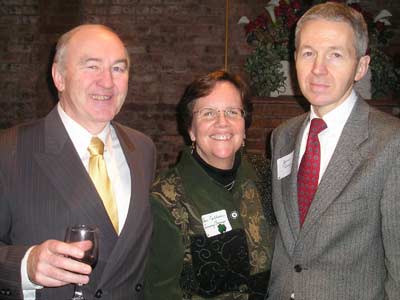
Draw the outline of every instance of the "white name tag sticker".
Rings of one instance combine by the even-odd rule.
[[[285,156],[278,159],[277,162],[277,176],[279,180],[286,177],[286,176],[290,175],[292,167],[294,151],[289,154]]]
[[[212,237],[232,230],[232,228],[227,216],[226,210],[221,210],[207,214],[201,216],[203,227],[207,236],[208,237]]]

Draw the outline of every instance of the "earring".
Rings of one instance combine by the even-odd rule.
[[[192,155],[195,148],[195,141],[192,141],[191,146],[191,153]]]
[[[243,149],[245,146],[245,139],[243,139],[242,143],[241,147],[242,146]]]

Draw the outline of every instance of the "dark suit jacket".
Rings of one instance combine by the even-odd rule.
[[[93,224],[100,228],[100,258],[91,276],[90,283],[84,286],[84,293],[90,300],[96,295],[104,299],[142,299],[143,273],[149,240],[152,230],[152,219],[148,199],[149,189],[154,176],[155,164],[155,148],[151,140],[143,134],[114,122],[112,124],[115,129],[130,168],[132,181],[132,194],[126,222],[119,237],[114,231],[101,200],[69,137],[55,108],[51,113],[45,118],[26,125],[22,125],[8,130],[0,136],[0,299],[22,299],[20,272],[20,262],[27,249],[31,246],[49,239],[64,240],[66,226],[73,224]],[[45,288],[36,292],[36,299],[70,299],[73,293],[73,287],[69,285],[61,288]]]
[[[304,114],[287,122],[275,130],[272,137],[273,187],[273,203],[279,227],[276,241],[268,299],[278,299],[289,300],[290,294],[294,291],[296,300],[350,300],[361,299],[365,300],[400,299],[400,120],[371,108],[365,101],[359,98],[345,126],[328,166],[323,176],[302,228],[300,228],[297,200],[297,172],[301,139],[309,114]],[[290,175],[279,180],[277,176],[277,159],[287,155],[294,151],[293,162]]]

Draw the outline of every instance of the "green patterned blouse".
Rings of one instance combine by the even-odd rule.
[[[272,229],[264,216],[261,198],[258,186],[259,180],[252,166],[243,155],[238,169],[233,189],[229,191],[209,176],[186,149],[177,165],[159,176],[154,183],[150,199],[154,216],[154,228],[145,277],[145,300],[224,299],[253,300],[264,299],[268,282],[273,244]],[[225,231],[226,226],[219,227],[221,234],[207,238],[201,217],[225,209],[230,230]]]

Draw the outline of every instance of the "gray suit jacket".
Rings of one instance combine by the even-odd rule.
[[[400,120],[371,108],[365,101],[359,98],[345,126],[329,164],[323,176],[302,228],[300,228],[297,200],[297,172],[301,139],[309,115],[305,114],[290,120],[275,130],[272,137],[273,203],[279,227],[275,245],[268,299],[278,299],[289,300],[290,294],[294,292],[296,300],[365,300],[400,299],[400,128]],[[279,180],[277,176],[277,159],[287,155],[294,152],[291,174]]]
[[[91,276],[90,284],[84,286],[84,293],[90,300],[96,295],[104,299],[142,299],[143,273],[148,245],[152,230],[152,218],[148,201],[149,189],[154,176],[155,164],[155,150],[153,142],[143,134],[114,122],[112,124],[115,129],[130,168],[132,181],[132,194],[126,222],[119,237],[114,231],[101,200],[66,131],[55,108],[46,118],[7,130],[0,137],[0,299],[22,299],[20,268],[21,259],[29,247],[49,239],[64,240],[66,226],[73,224],[93,224],[100,228],[100,259]],[[68,285],[60,288],[45,288],[36,292],[36,299],[70,299],[73,293],[73,287]]]

